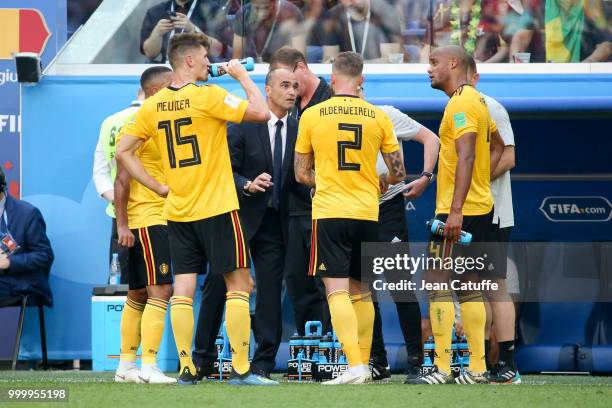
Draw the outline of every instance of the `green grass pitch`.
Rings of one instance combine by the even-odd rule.
[[[162,386],[113,383],[113,373],[102,373],[67,371],[42,372],[38,371],[0,371],[0,391],[6,394],[7,389],[26,388],[35,389],[68,388],[68,403],[24,402],[13,404],[0,399],[0,407],[58,407],[63,406],[117,408],[146,407],[222,407],[227,408],[250,407],[282,408],[297,407],[319,407],[323,408],[344,407],[422,407],[427,408],[486,407],[490,408],[505,407],[612,407],[612,377],[600,377],[577,375],[539,375],[523,376],[523,385],[481,385],[411,386],[402,384],[402,376],[394,376],[392,383],[355,386],[323,387],[319,384],[306,384],[284,383],[277,387],[239,387],[207,381],[195,386]]]

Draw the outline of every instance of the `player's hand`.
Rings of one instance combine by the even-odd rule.
[[[248,191],[249,193],[253,193],[264,192],[273,185],[272,178],[270,175],[264,172],[257,176],[249,186]]]
[[[135,238],[134,234],[130,231],[129,227],[125,225],[121,226],[118,225],[117,228],[118,240],[118,244],[124,247],[133,247],[135,242]]]
[[[10,260],[7,255],[3,252],[0,251],[0,270],[9,269],[10,265]]]
[[[238,59],[233,59],[222,66],[230,76],[235,79],[239,81],[244,77],[248,77],[248,73],[245,67],[240,63]]]
[[[462,337],[464,334],[463,328],[461,322],[458,320],[456,320],[455,323],[455,333],[457,337]]]
[[[404,188],[403,194],[404,198],[410,200],[420,197],[427,187],[429,183],[429,178],[422,176],[406,185],[405,190]]]
[[[384,194],[388,189],[389,185],[387,181],[387,175],[388,174],[384,173],[379,176],[379,183],[381,194]]]
[[[188,18],[185,14],[179,13],[178,12],[171,18],[174,29],[181,29],[185,32],[194,32],[195,30],[195,26]]]
[[[444,237],[450,242],[454,243],[458,241],[460,237],[460,233],[462,228],[463,216],[460,211],[454,211],[451,209],[449,216],[448,216],[444,230]]]
[[[156,191],[158,195],[165,198],[168,195],[169,191],[169,187],[166,185],[160,185]]]
[[[167,33],[175,28],[172,21],[168,19],[160,19],[156,25],[153,30],[153,34],[154,34],[161,38],[162,37]]]

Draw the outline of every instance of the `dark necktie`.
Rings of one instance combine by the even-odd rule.
[[[282,172],[282,140],[281,131],[283,124],[282,120],[278,120],[276,124],[276,129],[274,142],[273,161],[273,173],[272,177],[273,187],[272,205],[277,211],[279,208],[281,194]]]

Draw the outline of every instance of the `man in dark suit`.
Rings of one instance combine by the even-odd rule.
[[[257,346],[251,365],[252,371],[267,377],[274,367],[282,332],[281,307],[281,292],[287,240],[289,191],[295,180],[293,172],[293,154],[297,133],[297,122],[288,116],[297,96],[298,82],[291,70],[277,69],[270,71],[266,78],[266,91],[271,118],[267,123],[243,123],[239,125],[232,125],[227,129],[235,184],[240,202],[240,217],[245,236],[249,243],[251,255],[254,265],[257,291],[254,330]],[[221,282],[216,282],[214,276],[209,276],[204,290],[197,333],[194,360],[201,368],[201,375],[210,370],[211,358],[214,354],[214,339],[219,327],[224,291]]]
[[[48,282],[48,277],[54,257],[51,246],[46,234],[46,226],[42,215],[38,209],[29,203],[10,197],[6,192],[6,182],[4,173],[0,167],[0,299],[20,295],[35,296],[37,301],[48,306],[52,306],[53,298]]]

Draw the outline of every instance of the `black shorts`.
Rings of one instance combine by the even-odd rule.
[[[230,212],[199,220],[187,222],[180,222],[168,221],[171,254],[173,262],[173,271],[175,275],[204,272],[206,263],[210,263],[210,273],[228,273],[237,269],[250,267],[250,257],[237,209]]]
[[[459,257],[470,258],[475,261],[470,263],[471,267],[463,268],[463,273],[466,271],[474,271],[481,275],[487,270],[493,267],[491,263],[492,255],[492,244],[494,237],[494,230],[498,227],[492,223],[493,217],[493,209],[488,213],[483,215],[469,216],[464,216],[463,221],[462,230],[472,234],[472,239],[470,244],[466,246],[461,245],[458,243],[449,243],[443,236],[431,233],[428,248],[428,256],[431,258],[441,257],[443,260],[447,258],[457,258]],[[447,222],[448,214],[437,214],[435,218],[444,222]]]
[[[498,278],[505,279],[507,275],[507,261],[509,245],[510,235],[512,228],[513,227],[499,228],[499,224],[492,224],[492,232],[491,247],[493,268],[488,267],[479,275],[484,278]]]
[[[406,220],[405,203],[403,196],[400,193],[391,199],[380,204],[379,209],[378,234],[378,242],[400,242],[408,243],[408,232]]]
[[[172,276],[169,243],[168,238],[168,230],[166,226],[162,225],[155,225],[131,230],[135,237],[135,241],[134,246],[129,249],[129,262],[128,282],[130,290],[142,289],[148,286],[166,284],[172,284]]]
[[[353,219],[335,218],[312,220],[312,236],[309,275],[322,277],[345,278],[350,277],[361,282],[361,242],[376,242],[378,237],[377,222]]]

